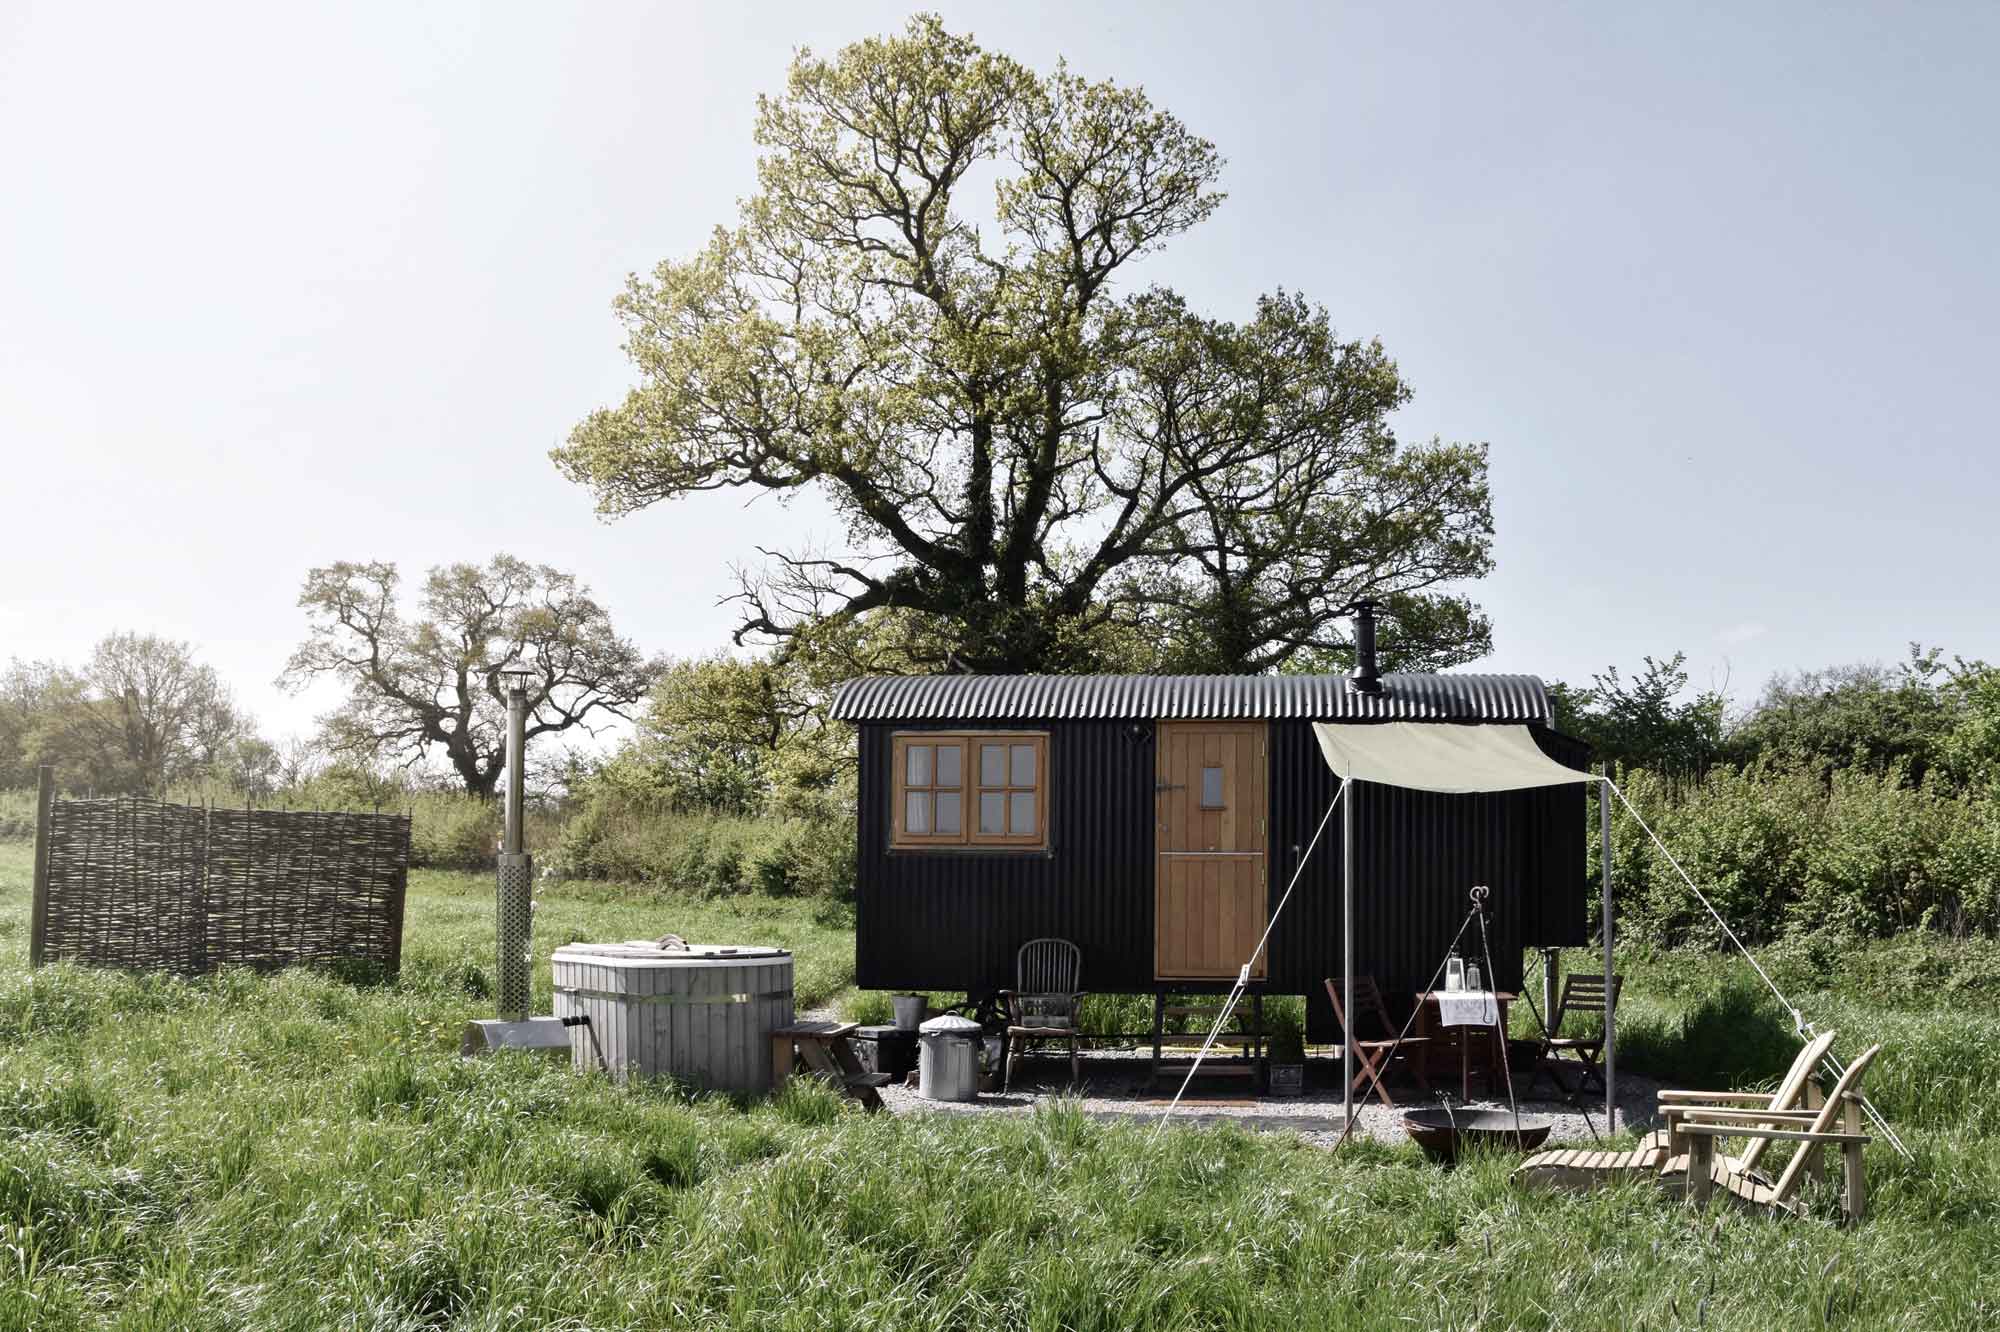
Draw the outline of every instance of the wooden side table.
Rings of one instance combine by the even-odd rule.
[[[1432,1038],[1426,1048],[1426,1072],[1433,1077],[1447,1078],[1455,1062],[1460,1075],[1462,1100],[1469,1100],[1469,1085],[1473,1066],[1477,1064],[1489,1095],[1495,1094],[1504,1075],[1500,1061],[1506,1058],[1505,1032],[1507,1028],[1509,1005],[1517,997],[1513,992],[1495,991],[1500,1021],[1499,1029],[1484,1027],[1444,1026],[1440,1023],[1436,992],[1424,992],[1417,996],[1416,1032]]]

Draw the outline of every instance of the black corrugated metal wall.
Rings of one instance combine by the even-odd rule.
[[[1585,802],[1583,785],[1492,795],[1442,795],[1358,782],[1354,789],[1356,846],[1354,903],[1357,967],[1391,992],[1411,992],[1428,982],[1467,914],[1472,885],[1491,887],[1490,943],[1500,986],[1519,989],[1523,946],[1582,944],[1589,935],[1584,871]],[[1336,810],[1273,937],[1271,989],[1307,995],[1309,1026],[1317,1039],[1331,1036],[1331,1010],[1321,981],[1339,971],[1342,957],[1341,918],[1342,818]],[[1272,727],[1272,906],[1291,878],[1339,783],[1320,754],[1308,723],[1277,723]],[[1581,765],[1587,750],[1561,736],[1537,733],[1543,748],[1562,763]],[[1467,956],[1477,956],[1476,924],[1464,940]]]
[[[1103,993],[1152,991],[1153,730],[1150,725],[1121,722],[1008,723],[1009,728],[1049,732],[1048,853],[889,852],[891,737],[897,731],[993,728],[991,723],[860,726],[857,937],[857,982],[863,987],[978,991],[1011,985],[1014,951],[1031,937],[1056,936],[1073,940],[1083,951],[1085,988]]]
[[[1045,854],[888,851],[891,736],[897,731],[982,728],[991,722],[861,725],[856,978],[865,989],[979,990],[1010,984],[1014,950],[1032,936],[1069,937],[1084,950],[1086,989],[1102,992],[1150,992],[1154,987],[1153,726],[1134,722],[1008,723],[1049,732],[1049,851]],[[1482,882],[1495,889],[1492,949],[1501,984],[1518,987],[1523,944],[1579,945],[1587,939],[1583,786],[1483,796],[1443,796],[1364,784],[1356,788],[1358,964],[1392,990],[1411,990],[1427,980],[1465,913],[1469,886]],[[1316,1032],[1331,1018],[1319,981],[1339,969],[1341,822],[1336,813],[1273,937],[1269,991],[1307,994]],[[1270,722],[1270,901],[1275,907],[1337,786],[1305,721]],[[1578,743],[1537,729],[1542,747],[1561,762],[1581,766],[1588,752]]]

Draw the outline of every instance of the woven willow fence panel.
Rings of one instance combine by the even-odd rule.
[[[47,888],[38,931],[43,959],[117,968],[199,974],[236,964],[262,969],[341,962],[374,964],[392,975],[399,967],[411,824],[406,816],[317,811],[218,809],[123,798],[53,802],[48,822]]]

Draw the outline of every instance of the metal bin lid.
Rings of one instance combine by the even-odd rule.
[[[927,1020],[920,1025],[919,1030],[924,1036],[935,1036],[969,1038],[977,1037],[983,1029],[977,1021],[955,1014],[945,1014]]]

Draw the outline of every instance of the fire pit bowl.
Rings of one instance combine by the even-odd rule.
[[[1406,1131],[1432,1161],[1448,1165],[1455,1163],[1462,1149],[1535,1150],[1546,1140],[1554,1124],[1551,1116],[1522,1114],[1518,1119],[1518,1136],[1514,1113],[1504,1110],[1449,1110],[1442,1107],[1406,1111],[1401,1118]]]

